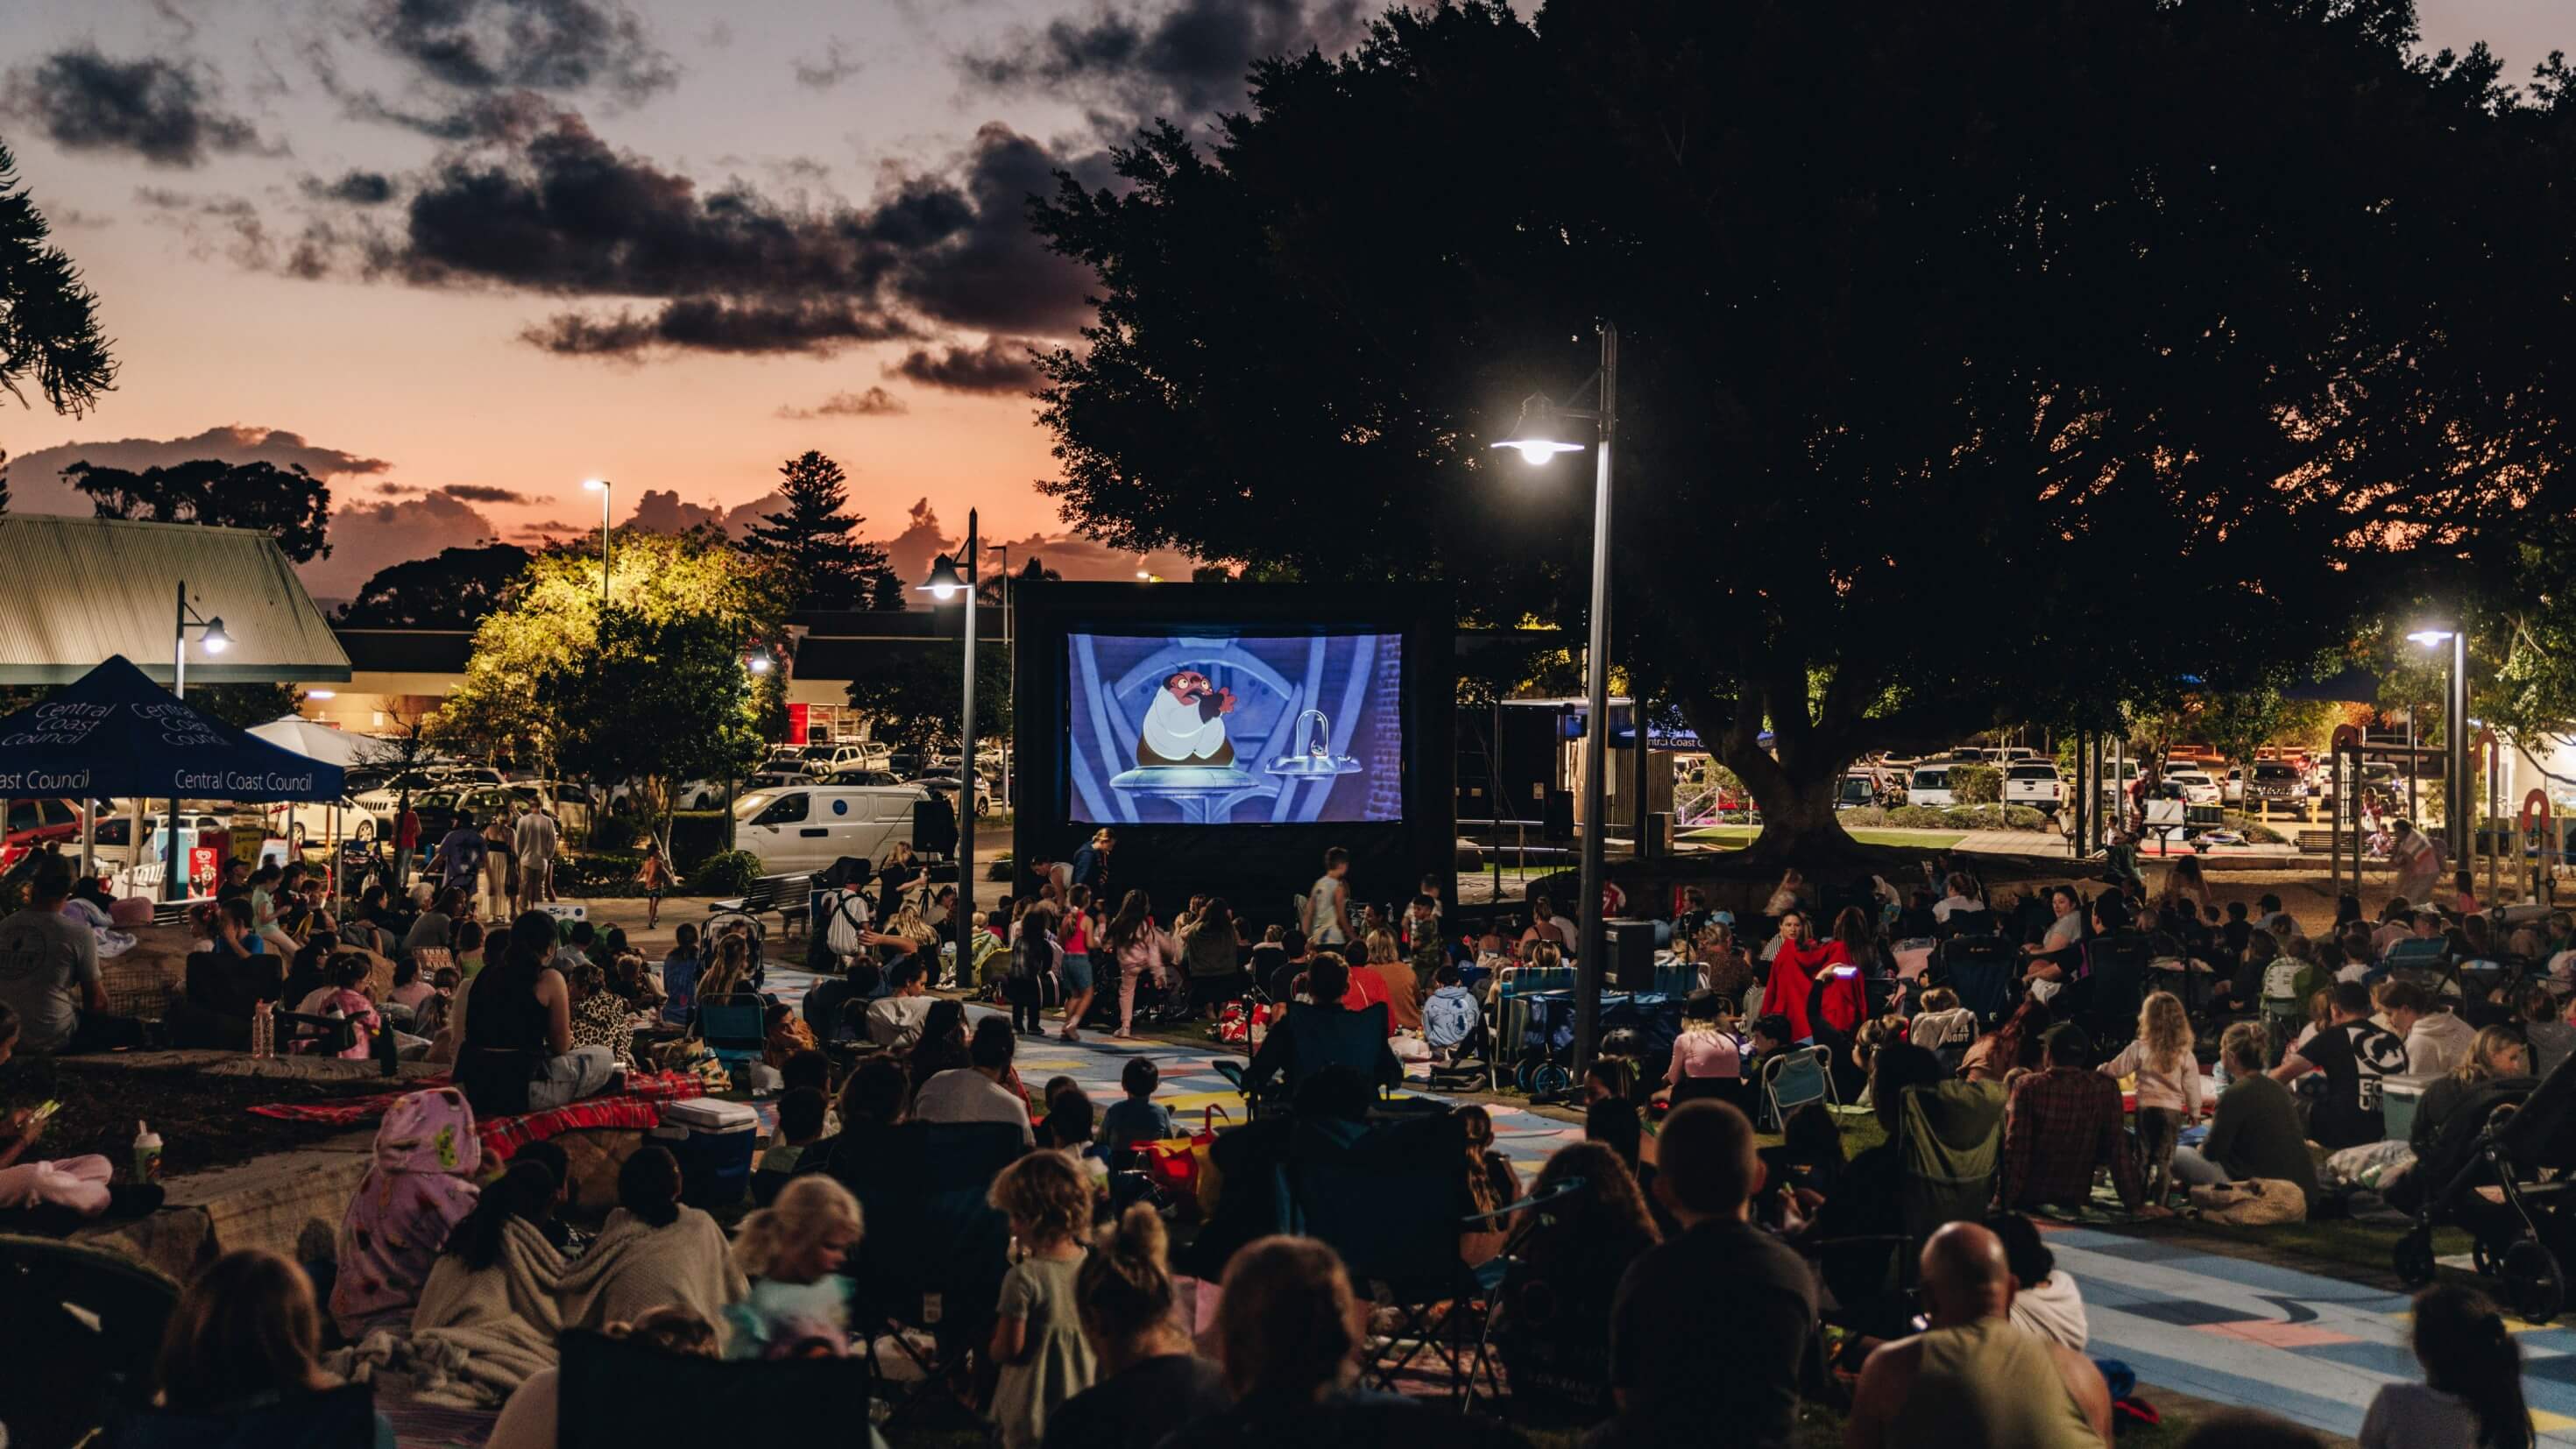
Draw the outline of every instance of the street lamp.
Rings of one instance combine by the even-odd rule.
[[[1560,453],[1580,450],[1584,445],[1566,440],[1562,419],[1590,420],[1598,424],[1594,528],[1586,661],[1587,727],[1579,890],[1582,896],[1574,1071],[1579,1076],[1590,1065],[1596,1040],[1606,937],[1602,915],[1602,883],[1606,833],[1607,691],[1607,587],[1612,518],[1612,459],[1617,425],[1616,400],[1619,332],[1614,322],[1600,323],[1600,363],[1588,386],[1597,388],[1597,408],[1562,407],[1542,394],[1531,394],[1511,435],[1491,446],[1515,450],[1530,465],[1545,465]],[[1645,747],[1642,707],[1638,709],[1638,749]]]
[[[970,507],[965,545],[957,556],[940,555],[920,588],[941,603],[963,594],[963,696],[959,759],[959,790],[957,806],[958,904],[952,924],[961,981],[972,965],[971,934],[975,912],[974,835],[977,750],[977,705],[976,696],[978,513]]]
[[[188,603],[185,582],[178,582],[174,620],[174,657],[173,684],[174,696],[184,699],[186,646],[190,630],[200,631],[200,644],[210,656],[224,654],[231,642],[220,617],[200,618]],[[175,795],[170,801],[165,848],[164,900],[184,900],[179,838],[181,803]],[[130,843],[129,862],[138,861],[141,842],[139,837]]]
[[[2447,643],[2451,646],[2448,689],[2445,807],[2453,869],[2467,869],[2472,827],[2469,817],[2474,808],[2468,777],[2470,753],[2467,711],[2465,624],[2452,627],[2426,626],[2406,634],[2407,640],[2431,649]]]
[[[601,600],[604,610],[609,600],[610,541],[612,482],[602,479],[588,479],[581,486],[586,491],[598,491],[602,504],[601,547],[602,571]]]
[[[725,850],[730,851],[736,848],[736,825],[734,813],[737,791],[737,782],[732,770],[727,770],[724,809]],[[776,663],[766,647],[755,647],[743,661],[747,670],[753,677],[762,677],[772,672]]]
[[[1010,566],[1008,543],[989,545],[991,550],[999,553],[1001,562],[999,603],[1002,610],[1002,629],[1006,658],[1006,677],[1012,681],[1012,688],[1016,690],[1016,654],[1015,619],[1011,606],[1011,593],[1014,579]],[[1010,793],[1014,771],[1012,759],[1007,756],[1001,761],[1002,803],[1007,809],[1011,803]]]

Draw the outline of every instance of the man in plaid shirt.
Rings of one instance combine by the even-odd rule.
[[[2107,1165],[2122,1204],[2134,1212],[2142,1200],[2141,1170],[2124,1128],[2123,1102],[2117,1083],[2095,1072],[2091,1044],[2078,1025],[2062,1022],[2043,1033],[2044,1068],[2022,1078],[2012,1089],[2007,1111],[2000,1196],[2005,1207],[2019,1209],[2050,1205],[2081,1206],[2090,1200],[2095,1168]]]

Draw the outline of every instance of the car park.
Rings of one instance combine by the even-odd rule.
[[[2222,803],[2222,790],[2219,782],[2205,771],[2195,768],[2168,770],[2162,779],[2179,787],[2186,803],[2196,805],[2216,805]]]
[[[2045,761],[2022,760],[2005,765],[2001,790],[2002,802],[2007,805],[2018,805],[2053,812],[2064,802],[2064,785],[2056,765]]]
[[[2295,765],[2285,761],[2258,761],[2242,786],[2242,800],[2245,810],[2268,813],[2287,812],[2302,820],[2309,817],[2309,796],[2303,772]]]
[[[1908,804],[1945,807],[1956,803],[1948,764],[1935,763],[1919,766],[1912,772],[1907,785]]]

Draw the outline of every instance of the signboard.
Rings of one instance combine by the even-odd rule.
[[[218,879],[217,849],[204,846],[194,846],[188,850],[191,894],[202,895],[211,893]]]
[[[803,745],[809,742],[809,728],[810,706],[803,703],[788,703],[787,708],[787,724],[788,730],[786,743],[793,745]]]

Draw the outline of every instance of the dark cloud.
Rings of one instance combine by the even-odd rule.
[[[624,310],[604,315],[563,312],[522,330],[521,340],[557,355],[635,360],[662,352],[689,351],[753,354],[800,353],[827,355],[853,344],[898,339],[911,334],[900,322],[827,300],[770,302],[696,297],[674,300],[651,312]]]
[[[325,83],[353,119],[397,126],[436,140],[479,145],[520,146],[565,114],[556,104],[534,90],[516,89],[468,96],[449,104],[426,107],[415,104],[395,104],[370,91],[352,90],[340,83],[334,70],[325,65],[317,68]]]
[[[1070,534],[1034,534],[1014,540],[985,539],[989,543],[1007,543],[1010,567],[1017,572],[1034,556],[1066,579],[1133,581],[1140,566],[1138,554],[1113,550],[1097,542]],[[890,564],[900,578],[915,579],[926,576],[936,557],[963,549],[963,538],[949,535],[926,497],[910,507],[905,528],[891,538],[873,541],[886,552]],[[1193,561],[1176,551],[1158,550],[1143,556],[1142,567],[1164,579],[1188,579]]]
[[[445,496],[462,502],[478,504],[523,504],[533,501],[527,494],[517,490],[487,485],[456,484],[443,487],[436,491]]]
[[[1027,339],[993,336],[977,347],[953,345],[940,349],[915,349],[885,369],[888,376],[900,376],[931,386],[960,392],[1028,394],[1044,381],[1029,352],[1036,344]]]
[[[1067,161],[1004,126],[987,125],[949,171],[895,178],[866,208],[769,194],[738,178],[711,188],[602,141],[578,116],[560,113],[518,146],[453,154],[416,184],[398,225],[338,236],[340,262],[361,274],[427,286],[499,286],[568,297],[642,298],[661,305],[602,313],[569,309],[525,329],[524,340],[562,355],[631,358],[674,351],[825,354],[859,343],[920,337],[939,326],[1050,336],[1067,336],[1087,320],[1084,271],[1045,250],[1027,226],[1027,201],[1051,189],[1058,164],[1094,181],[1107,179],[1107,158],[1096,154]]]
[[[798,58],[793,64],[793,77],[799,85],[812,89],[827,90],[858,74],[863,68],[862,61],[849,54],[844,43],[836,38],[828,42],[821,57]]]
[[[211,154],[245,152],[276,154],[284,149],[264,144],[250,121],[225,109],[220,100],[221,87],[211,71],[150,57],[132,61],[108,58],[91,45],[59,51],[38,62],[12,69],[0,89],[0,112],[29,123],[66,150],[128,152],[156,166],[187,168],[202,164]]]
[[[780,406],[775,416],[789,420],[810,420],[829,417],[859,417],[899,415],[909,411],[902,400],[882,387],[872,386],[861,392],[844,391],[835,393],[818,405],[811,407]]]
[[[653,44],[641,21],[622,5],[591,0],[375,0],[362,23],[362,34],[383,50],[409,63],[427,80],[460,91],[499,91],[522,88],[563,94],[600,88],[624,100],[638,100],[677,83],[678,69],[670,57]]]
[[[1092,107],[1094,120],[1103,130],[1122,135],[1143,119],[1199,117],[1243,101],[1248,70],[1257,59],[1315,49],[1335,55],[1364,36],[1368,11],[1356,0],[1179,0],[1158,10],[1106,7],[1087,20],[1061,19],[1020,34],[1001,50],[968,54],[959,63],[968,78],[988,88],[1074,98]]]
[[[675,490],[645,490],[629,517],[617,527],[674,535],[699,526],[714,525],[737,538],[763,514],[782,510],[786,500],[775,489],[743,504],[727,508],[713,504],[703,505],[684,502]]]
[[[333,180],[309,175],[301,181],[300,188],[305,195],[320,200],[335,201],[362,206],[380,205],[391,200],[396,190],[392,179],[383,173],[352,168]]]
[[[176,230],[186,241],[191,255],[201,259],[221,255],[243,269],[312,280],[327,275],[340,240],[329,222],[310,219],[297,235],[284,239],[271,232],[264,218],[247,198],[226,194],[195,195],[168,188],[143,187],[134,191],[135,202],[158,215],[153,219]]]
[[[232,425],[211,428],[192,436],[169,439],[130,438],[63,445],[31,451],[8,460],[12,507],[30,512],[89,513],[89,500],[60,480],[61,471],[78,462],[135,471],[211,457],[236,465],[263,461],[282,467],[301,466],[322,479],[383,475],[391,470],[391,462],[318,445],[291,431],[256,426]]]

